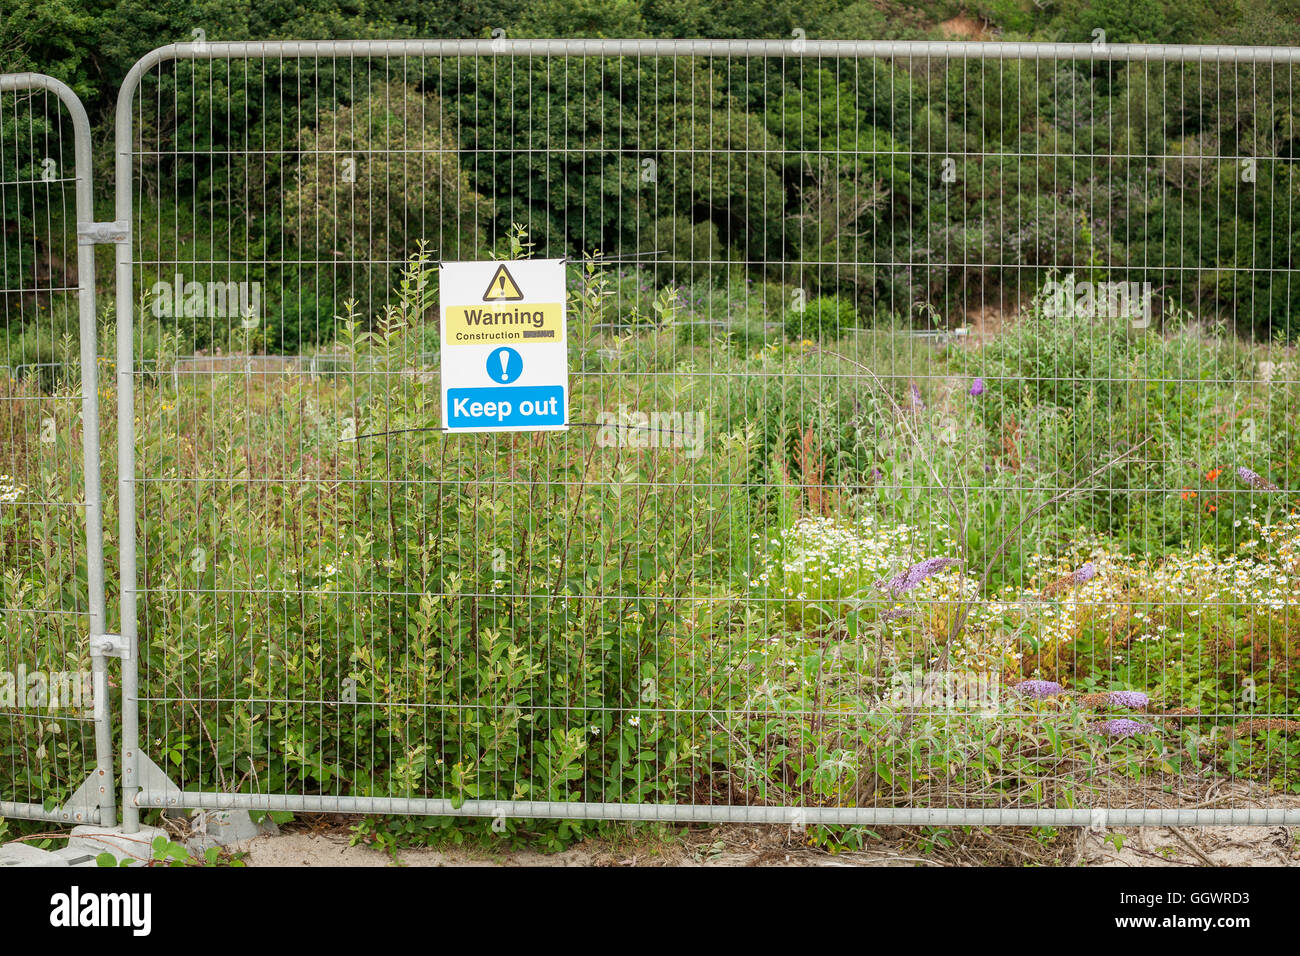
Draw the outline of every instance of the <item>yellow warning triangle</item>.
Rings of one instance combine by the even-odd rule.
[[[482,297],[483,301],[518,301],[524,298],[523,293],[504,264],[498,267]]]

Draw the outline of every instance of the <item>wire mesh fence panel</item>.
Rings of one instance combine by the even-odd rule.
[[[93,263],[78,245],[78,223],[90,219],[89,144],[85,114],[67,88],[45,76],[0,76],[0,333],[4,335],[0,364],[0,643],[0,816],[97,823],[113,806],[107,715],[107,673],[103,657],[91,649],[91,636],[103,634],[103,580],[99,522]]]
[[[171,48],[136,69],[119,112],[119,216],[131,214],[128,360],[134,528],[139,721],[127,734],[184,792],[144,785],[140,803],[521,816],[766,820],[792,823],[1049,822],[1287,819],[1279,794],[1295,790],[1299,522],[1295,515],[1294,65],[1283,56],[996,44],[892,44],[887,56],[777,44],[212,44]],[[440,351],[438,262],[565,258],[571,400],[565,432],[446,434],[439,379],[466,358]]]

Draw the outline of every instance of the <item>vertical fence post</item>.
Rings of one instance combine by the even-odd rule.
[[[96,725],[97,776],[101,811],[100,826],[116,825],[115,789],[108,698],[107,655],[104,644],[94,639],[106,633],[100,463],[97,325],[95,275],[95,244],[79,236],[78,247],[80,343],[85,491],[87,563],[90,631],[92,638],[92,662]],[[75,108],[69,105],[75,125],[76,175],[76,208],[79,228],[94,221],[90,128],[84,108],[75,100]]]
[[[138,646],[135,507],[135,460],[133,333],[133,241],[129,240],[115,249],[117,334],[116,338],[119,540],[120,628],[126,651],[122,666],[122,820],[125,833],[139,832],[139,810],[134,801],[139,790],[138,733]],[[138,62],[128,75],[117,102],[115,141],[115,218],[129,229],[132,221],[132,135],[131,112],[135,86],[143,69]]]

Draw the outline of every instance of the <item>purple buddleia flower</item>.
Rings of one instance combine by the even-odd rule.
[[[1275,491],[1279,490],[1277,486],[1247,467],[1242,466],[1237,469],[1237,474],[1242,481],[1252,486],[1262,490]]]
[[[945,557],[933,557],[907,568],[887,581],[883,578],[875,582],[876,587],[889,591],[896,596],[910,591],[925,579],[943,569],[960,563],[957,559]]]
[[[913,411],[920,411],[925,409],[926,405],[923,400],[919,388],[915,383],[911,383],[910,387],[911,391],[911,399]]]
[[[1039,698],[1047,698],[1062,693],[1064,689],[1061,684],[1053,681],[1041,680],[1026,680],[1016,685],[1015,690],[1023,695]]]
[[[970,387],[968,394],[973,397],[977,397],[985,392],[985,386],[982,378],[976,377]]]
[[[1113,706],[1123,707],[1131,709],[1143,710],[1149,705],[1149,698],[1146,693],[1135,691],[1115,691],[1107,694],[1107,702]]]
[[[1075,572],[1073,577],[1075,585],[1081,585],[1094,577],[1097,572],[1096,565],[1092,562],[1087,562]]]
[[[1153,725],[1126,718],[1115,718],[1094,724],[1095,729],[1108,736],[1121,739],[1133,736],[1140,733],[1149,733],[1155,729]]]

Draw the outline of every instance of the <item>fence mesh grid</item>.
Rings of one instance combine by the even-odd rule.
[[[1286,115],[1296,68],[1288,64],[769,57],[269,57],[169,61],[146,74],[133,102],[135,386],[141,742],[184,790],[269,795],[849,808],[1223,807],[1294,780],[1297,555],[1292,224],[1296,179]],[[485,255],[567,257],[572,427],[562,434],[444,435],[440,429],[436,263]]]
[[[37,814],[62,806],[95,768],[94,691],[88,647],[89,623],[85,516],[76,187],[77,172],[70,119],[56,95],[43,90],[7,90],[0,92],[0,311],[4,338],[0,375],[0,610],[4,638],[0,650],[0,801],[10,815]]]

